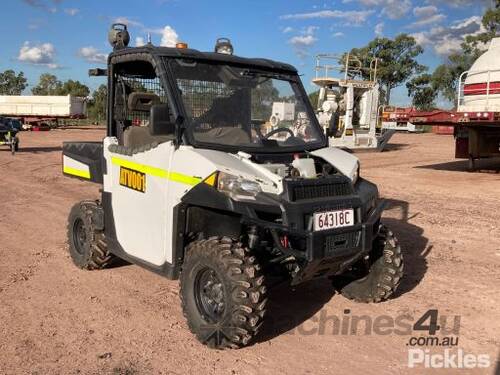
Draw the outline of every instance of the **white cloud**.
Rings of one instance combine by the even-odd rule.
[[[145,42],[143,37],[136,37],[135,40],[135,45],[136,47],[140,47],[145,45]]]
[[[414,16],[418,18],[429,17],[439,12],[436,6],[424,6],[422,7],[414,7],[413,12]]]
[[[113,19],[113,23],[122,23],[128,26],[133,26],[139,28],[145,33],[155,34],[161,36],[160,44],[161,46],[174,47],[179,40],[178,34],[173,27],[167,25],[162,28],[156,28],[146,27],[142,22],[122,16]],[[136,46],[138,40],[144,44],[144,38],[140,37],[136,39]]]
[[[108,55],[105,53],[100,52],[98,49],[92,46],[86,46],[88,47],[83,47],[78,50],[78,56],[82,57],[84,59],[88,62],[106,64]]]
[[[294,46],[299,47],[310,46],[314,44],[317,40],[317,38],[312,35],[302,35],[298,36],[293,36],[288,42]]]
[[[286,27],[281,31],[284,33],[288,33],[293,31],[294,29],[291,27]]]
[[[23,0],[24,3],[32,7],[40,9],[51,13],[55,13],[57,12],[57,8],[56,7],[52,7],[50,6],[51,2],[50,1],[40,0]],[[57,0],[53,0],[52,3],[58,4],[61,1]]]
[[[305,28],[304,28],[302,32],[306,35],[312,35],[320,28],[317,26],[309,26]]]
[[[69,15],[72,16],[74,16],[79,13],[80,10],[76,8],[67,8],[63,10],[65,11],[64,12]]]
[[[443,14],[436,14],[429,17],[426,17],[414,22],[409,25],[408,24],[408,28],[421,28],[421,27],[440,23],[446,19],[446,16]]]
[[[475,6],[481,6],[485,5],[489,6],[493,3],[492,2],[491,0],[427,0],[428,3],[436,4],[441,5],[445,4],[456,8],[460,7]]]
[[[455,22],[449,27],[435,27],[430,29],[429,31],[412,34],[412,36],[416,39],[417,43],[423,46],[432,46],[438,55],[446,56],[461,50],[461,44],[467,35],[476,35],[484,31],[481,21],[481,18],[477,16],[473,16],[469,18]]]
[[[412,8],[412,4],[410,0],[404,0],[400,1],[396,0],[384,0],[385,4],[381,14],[386,15],[391,19],[399,19],[403,17],[410,12]]]
[[[143,28],[144,26],[142,23],[131,19],[127,17],[119,16],[121,17],[118,17],[114,18],[113,23],[119,23],[124,24],[128,26],[132,26],[139,27]]]
[[[381,15],[386,16],[391,19],[398,19],[403,17],[409,13],[412,8],[412,4],[411,0],[343,0],[343,3],[350,3],[356,1],[366,7],[371,8],[381,8]]]
[[[280,16],[281,19],[309,19],[326,18],[341,19],[350,23],[355,24],[363,24],[374,11],[350,11],[328,10],[324,10],[322,11],[312,12],[308,13],[304,13],[288,14]]]
[[[333,37],[342,37],[346,35],[342,32],[337,32],[333,34]]]
[[[446,14],[438,13],[438,8],[435,6],[429,5],[431,6],[416,7],[413,9],[413,13],[417,20],[406,27],[409,28],[421,28],[425,26],[435,25],[440,23],[447,18]]]
[[[309,26],[302,29],[301,34],[291,37],[288,42],[294,47],[295,52],[300,59],[303,59],[309,56],[308,50],[311,46],[315,44],[318,39],[316,38],[315,34],[319,27],[317,26]]]
[[[21,46],[18,56],[19,61],[35,65],[45,66],[49,68],[54,69],[59,67],[55,62],[55,58],[56,52],[54,46],[50,43],[45,43],[33,45],[27,41]]]
[[[160,45],[162,46],[171,47],[175,47],[175,46],[179,39],[178,40],[178,35],[174,29],[170,26],[168,25],[164,27],[162,31],[162,35]]]
[[[374,29],[374,33],[379,37],[383,35],[383,30],[385,25],[384,22],[377,23]]]

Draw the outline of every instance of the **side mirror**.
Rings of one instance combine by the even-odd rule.
[[[175,122],[171,120],[171,115],[169,109],[168,104],[156,104],[151,107],[150,112],[150,116],[149,131],[152,136],[163,135],[171,135],[175,134]]]

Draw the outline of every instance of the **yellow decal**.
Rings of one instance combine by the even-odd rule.
[[[206,178],[203,182],[208,185],[214,187],[216,185],[217,179],[217,171]]]
[[[144,173],[123,167],[120,167],[120,185],[144,193],[146,190],[146,176]]]
[[[115,157],[111,157],[112,164],[117,165],[123,168],[127,168],[140,173],[162,178],[172,181],[194,186],[201,182],[201,178],[193,176],[190,176],[179,173],[166,170],[155,167],[149,166],[131,161]]]
[[[82,170],[73,168],[66,166],[64,166],[63,171],[63,173],[79,177],[87,179],[90,179],[90,172],[87,170]]]

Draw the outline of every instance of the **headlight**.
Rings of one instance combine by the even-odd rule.
[[[358,161],[357,166],[357,167],[352,176],[352,183],[355,185],[360,175],[360,164]]]
[[[254,199],[256,195],[262,191],[259,183],[236,176],[219,171],[217,181],[217,189],[235,199]]]

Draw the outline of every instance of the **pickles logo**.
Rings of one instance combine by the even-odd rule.
[[[144,173],[129,169],[124,167],[120,167],[120,185],[144,193],[146,190],[146,176]]]

